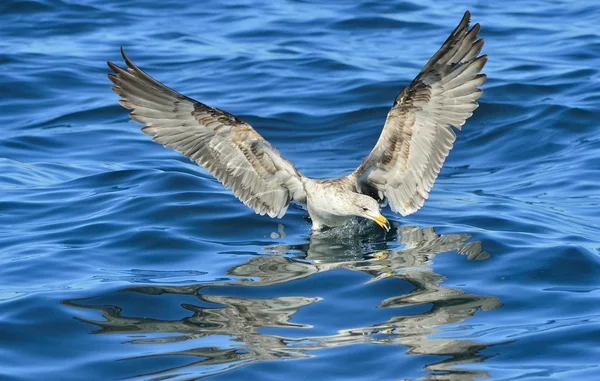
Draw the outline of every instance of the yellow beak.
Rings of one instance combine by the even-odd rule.
[[[389,222],[383,215],[379,214],[379,215],[373,218],[372,219],[382,228],[386,230],[387,233],[390,230],[391,226]]]

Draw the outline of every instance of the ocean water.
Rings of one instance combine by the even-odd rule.
[[[457,1],[349,1],[324,3],[310,0],[148,1],[3,0],[0,4],[0,340],[0,380],[348,380],[600,380],[600,28],[600,5],[593,1],[526,0],[517,2]],[[488,78],[479,108],[462,130],[424,208],[407,218],[385,212],[395,226],[389,235],[365,223],[331,234],[312,236],[306,211],[293,207],[281,221],[257,216],[203,170],[175,152],[152,143],[117,102],[106,76],[106,59],[122,65],[120,45],[139,66],[169,86],[210,105],[227,110],[252,124],[308,177],[335,177],[351,172],[375,144],[392,100],[444,41],[468,8],[483,30]]]

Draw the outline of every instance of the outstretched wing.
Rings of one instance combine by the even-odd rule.
[[[118,102],[124,107],[131,110],[131,118],[145,125],[142,131],[147,134],[153,136],[153,141],[178,151],[209,171],[226,187],[231,188],[234,194],[246,205],[254,209],[258,214],[281,218],[285,213],[291,200],[304,204],[306,197],[303,185],[303,176],[274,148],[249,125],[231,114],[196,101],[170,89],[149,76],[136,66],[120,49],[127,66],[125,70],[110,62],[107,64],[115,74],[109,73],[108,77],[115,85],[112,89],[123,99]]]
[[[421,208],[429,193],[446,157],[453,146],[456,136],[451,126],[460,129],[478,106],[477,100],[483,92],[478,88],[486,81],[486,76],[480,73],[487,60],[487,56],[478,56],[483,46],[483,39],[476,39],[480,28],[479,23],[469,29],[470,13],[467,11],[460,23],[436,54],[428,62],[412,83],[399,94],[388,114],[386,122],[377,144],[353,174],[357,182],[357,187],[364,193],[374,193],[386,197],[392,210],[405,216],[413,213]]]

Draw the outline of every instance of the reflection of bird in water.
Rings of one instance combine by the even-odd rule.
[[[389,112],[380,137],[374,148],[353,173],[343,177],[323,180],[308,178],[300,172],[248,124],[231,114],[208,106],[174,91],[144,73],[121,51],[128,68],[124,69],[110,62],[109,78],[115,85],[112,89],[122,98],[119,103],[131,111],[131,118],[144,124],[143,132],[152,136],[154,141],[182,153],[210,172],[245,204],[260,214],[280,218],[284,216],[291,202],[305,205],[312,220],[313,230],[344,225],[350,218],[357,216],[375,221],[380,227],[390,230],[389,221],[381,214],[379,202],[388,201],[392,210],[405,216],[415,212],[422,207],[456,138],[452,126],[460,129],[478,106],[477,101],[483,92],[478,88],[486,81],[486,75],[480,74],[488,58],[480,55],[484,39],[478,39],[479,23],[469,29],[470,13],[466,12],[460,23],[409,86],[397,96]]]
[[[170,368],[152,374],[153,377],[166,377],[185,368],[187,373],[197,371],[203,374],[234,368],[258,361],[311,356],[321,349],[360,344],[376,344],[406,346],[410,354],[444,355],[449,357],[441,362],[430,364],[426,369],[431,372],[427,379],[454,380],[472,380],[488,375],[484,372],[471,369],[461,369],[459,365],[484,361],[486,357],[479,352],[489,345],[456,338],[430,337],[434,334],[442,332],[445,325],[461,323],[479,311],[491,310],[502,306],[497,297],[468,294],[461,290],[442,287],[443,276],[433,272],[429,266],[438,254],[453,251],[467,255],[471,259],[486,259],[490,254],[481,250],[481,243],[467,243],[470,234],[437,235],[432,228],[400,227],[398,231],[399,242],[405,246],[394,250],[376,248],[364,256],[365,246],[371,249],[379,245],[372,242],[339,241],[334,238],[321,235],[311,237],[308,245],[271,247],[268,252],[275,253],[302,252],[298,259],[276,254],[258,256],[227,271],[232,280],[185,286],[137,286],[124,289],[119,293],[156,295],[185,298],[186,303],[180,303],[187,316],[179,320],[164,320],[141,317],[123,316],[121,307],[106,305],[96,305],[93,298],[65,302],[73,307],[100,310],[106,321],[98,321],[77,317],[82,321],[98,326],[97,335],[106,333],[139,336],[130,343],[141,344],[163,344],[169,355],[194,355],[198,360],[181,368]],[[320,296],[279,296],[263,298],[237,296],[259,288],[266,290],[273,286],[280,290],[282,285],[335,269],[342,269],[369,274],[372,278],[367,282],[376,282],[386,278],[396,278],[409,283],[414,289],[406,294],[394,296],[381,301],[378,308],[398,308],[398,315],[383,321],[375,321],[366,326],[340,330],[336,334],[323,336],[310,336],[311,325],[291,322],[292,316],[300,310],[321,301]],[[184,350],[169,351],[169,344],[193,340],[205,340],[211,337],[229,337],[230,341],[219,346],[212,344]],[[403,314],[403,307],[431,305],[427,312]],[[280,334],[291,329],[300,331],[291,335]],[[265,332],[266,327],[275,329],[279,334]]]

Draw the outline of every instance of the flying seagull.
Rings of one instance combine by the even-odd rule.
[[[397,96],[389,112],[382,132],[374,148],[355,171],[344,177],[329,179],[314,179],[304,176],[269,143],[248,124],[231,114],[196,101],[169,88],[152,78],[134,64],[121,49],[127,68],[121,68],[111,62],[107,63],[112,72],[107,77],[115,84],[112,88],[122,99],[118,102],[130,111],[131,118],[146,126],[141,131],[153,137],[153,141],[180,152],[211,173],[240,200],[258,214],[279,218],[283,217],[292,201],[306,206],[312,221],[312,231],[343,225],[354,216],[371,219],[387,231],[391,225],[380,211],[380,206],[387,201],[392,211],[405,216],[413,213],[422,207],[456,138],[452,125],[459,130],[478,106],[477,100],[482,94],[480,87],[487,78],[481,72],[487,60],[487,55],[479,55],[485,41],[476,37],[481,28],[478,23],[469,29],[470,15],[468,10],[456,28],[408,87]]]

